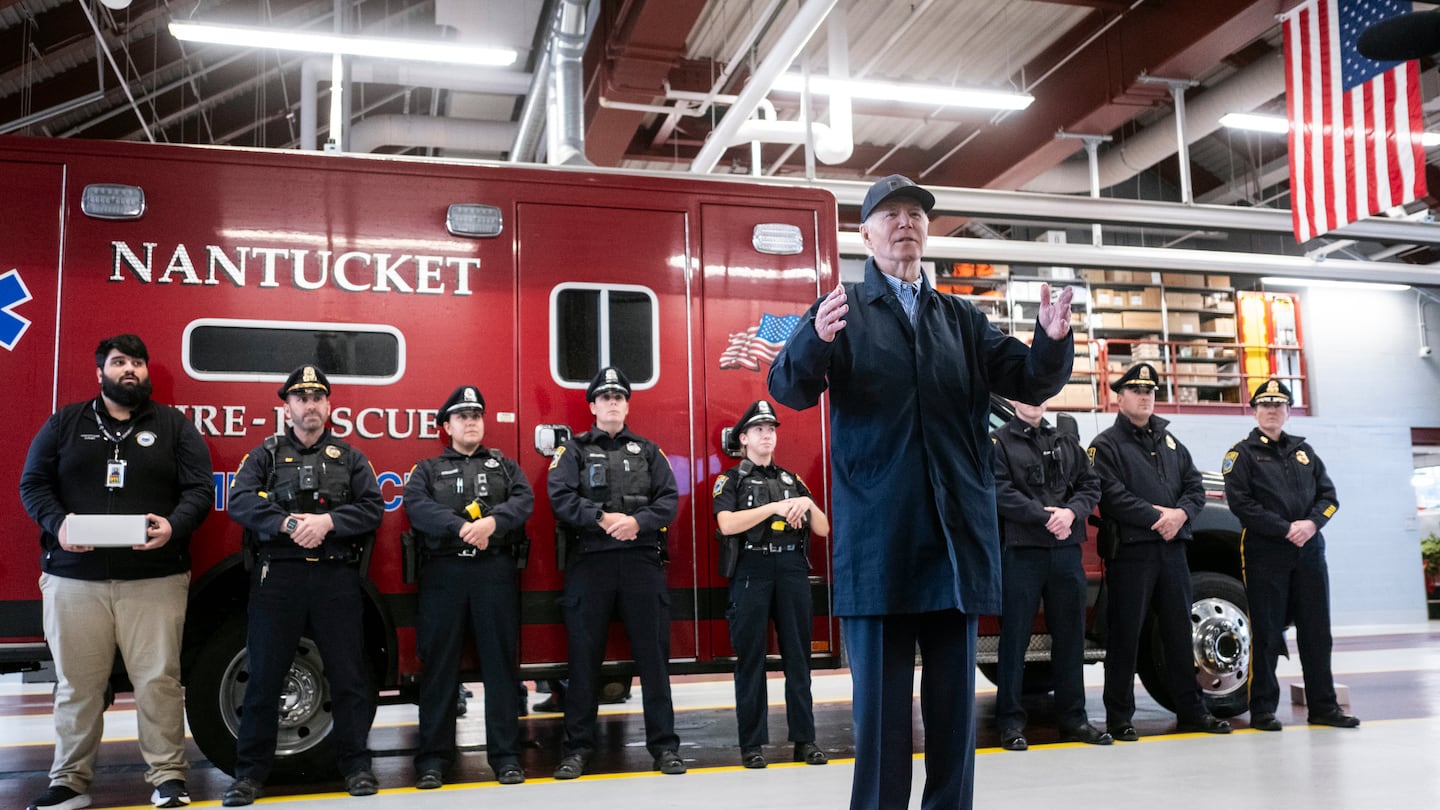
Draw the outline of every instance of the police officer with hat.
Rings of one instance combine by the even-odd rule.
[[[520,684],[518,679],[519,593],[517,568],[526,552],[524,524],[533,511],[534,494],[518,463],[485,444],[485,399],[477,387],[464,384],[453,391],[436,412],[449,437],[449,446],[438,456],[418,462],[412,470],[404,489],[404,507],[423,557],[418,593],[417,651],[423,665],[419,688],[419,747],[414,759],[417,789],[438,789],[455,758],[457,693],[466,626],[470,626],[484,682],[487,758],[501,785],[524,782],[525,775],[519,763]]]
[[[1168,430],[1168,421],[1153,414],[1159,377],[1154,367],[1144,362],[1134,365],[1110,386],[1118,395],[1119,413],[1114,424],[1094,438],[1088,452],[1101,481],[1102,535],[1116,542],[1101,544],[1107,558],[1106,575],[1108,628],[1104,696],[1109,732],[1115,740],[1132,741],[1139,739],[1134,723],[1134,681],[1141,633],[1152,608],[1157,620],[1180,732],[1230,733],[1230,724],[1211,715],[1204,707],[1195,674],[1190,615],[1192,604],[1186,543],[1191,537],[1191,523],[1206,502],[1203,480],[1188,451]]]
[[[1076,437],[1061,432],[1044,419],[1046,407],[1012,400],[1015,416],[991,434],[995,451],[996,498],[1002,538],[1002,606],[997,685],[996,718],[1003,749],[1015,751],[1028,750],[1024,729],[1027,716],[1021,701],[1026,656],[1037,611],[1043,597],[1046,624],[1051,636],[1056,719],[1063,740],[1102,745],[1112,744],[1111,736],[1095,728],[1087,718],[1083,678],[1087,582],[1082,557],[1086,520],[1100,499],[1100,482]]]
[[[379,525],[385,508],[373,469],[365,455],[329,431],[331,387],[325,374],[315,365],[303,365],[290,374],[278,392],[290,425],[284,434],[270,437],[243,458],[230,490],[229,515],[247,531],[247,551],[253,563],[248,609],[247,641],[249,672],[237,742],[235,780],[223,794],[224,807],[253,804],[269,777],[275,753],[282,688],[303,633],[312,632],[321,654],[333,704],[334,734],[347,791],[354,796],[373,795],[378,789],[366,743],[374,712],[374,693],[364,666],[363,577],[357,564]]]
[[[1340,709],[1331,668],[1332,637],[1330,623],[1328,577],[1324,538],[1320,531],[1338,510],[1336,491],[1322,460],[1304,438],[1284,432],[1294,398],[1285,383],[1272,378],[1257,387],[1250,401],[1258,426],[1226,453],[1222,463],[1228,505],[1243,527],[1242,555],[1252,634],[1252,648],[1249,704],[1252,728],[1280,732],[1282,724],[1275,714],[1281,694],[1275,671],[1279,655],[1288,654],[1284,634],[1287,620],[1294,620],[1305,688],[1309,724],[1356,728],[1361,721]]]
[[[626,375],[615,367],[602,368],[585,391],[594,420],[594,427],[558,447],[549,469],[547,486],[551,506],[558,523],[570,536],[571,559],[563,560],[565,582],[561,602],[567,631],[569,684],[564,696],[565,734],[561,761],[554,774],[558,780],[580,777],[595,749],[599,676],[612,615],[617,613],[623,623],[643,689],[646,744],[657,770],[667,774],[684,774],[687,766],[679,756],[668,672],[670,611],[664,564],[667,558],[666,529],[678,514],[678,488],[667,458],[656,444],[632,431],[627,424],[631,387]]]
[[[795,761],[820,766],[829,760],[816,743],[809,661],[812,631],[812,604],[809,580],[808,542],[811,535],[827,536],[830,524],[801,478],[773,463],[779,422],[772,404],[761,398],[750,405],[731,431],[744,456],[741,462],[716,478],[712,494],[718,532],[739,550],[732,570],[720,572],[730,579],[727,615],[732,646],[736,653],[735,688],[742,765],[747,768],[766,768],[762,746],[768,743],[766,657],[772,619],[784,667],[787,722]]]

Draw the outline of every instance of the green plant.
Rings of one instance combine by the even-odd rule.
[[[1432,575],[1440,573],[1440,536],[1431,533],[1421,540],[1421,549],[1424,568],[1427,573]]]

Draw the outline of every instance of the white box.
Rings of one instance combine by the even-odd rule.
[[[116,547],[130,547],[144,544],[147,540],[146,530],[147,523],[145,514],[131,515],[91,515],[71,514],[66,521],[67,543],[73,546]]]

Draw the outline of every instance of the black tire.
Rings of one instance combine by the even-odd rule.
[[[1192,647],[1197,678],[1207,710],[1217,717],[1233,717],[1248,710],[1248,678],[1251,655],[1250,627],[1248,617],[1248,601],[1243,584],[1233,577],[1213,572],[1192,573]],[[1138,664],[1140,678],[1147,692],[1166,709],[1174,711],[1176,705],[1165,676],[1166,664],[1156,621],[1152,615],[1142,636]]]
[[[186,684],[186,710],[192,736],[198,748],[217,768],[234,775],[236,743],[247,675],[246,624],[241,616],[227,622],[203,644]],[[273,781],[311,781],[329,778],[337,774],[329,689],[316,645],[308,638],[302,639],[286,683],[282,705],[293,708],[282,715],[272,776]]]
[[[1054,674],[1052,662],[1047,661],[1026,662],[1023,672],[1021,690],[1023,695],[1039,695],[1054,691]],[[993,684],[998,685],[998,663],[983,663],[977,665],[983,675]]]

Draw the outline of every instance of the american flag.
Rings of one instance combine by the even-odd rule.
[[[741,368],[752,371],[759,371],[761,361],[772,364],[789,336],[801,321],[801,315],[790,315],[778,316],[766,313],[762,315],[759,323],[743,331],[730,334],[728,343],[719,360],[719,368],[724,369]]]
[[[1412,4],[1395,0],[1311,0],[1292,11],[1286,20],[1285,39],[1292,205],[1296,238],[1302,242],[1364,217],[1423,196],[1426,192],[1423,150],[1420,141],[1422,125],[1418,62],[1375,62],[1357,53],[1357,38],[1370,24],[1409,11]]]

